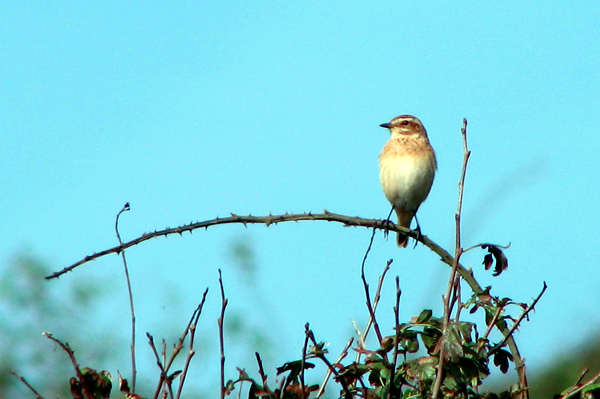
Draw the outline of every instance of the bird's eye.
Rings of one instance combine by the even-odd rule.
[[[402,125],[404,126],[408,126],[410,122],[406,120],[404,120],[403,122],[402,120]]]

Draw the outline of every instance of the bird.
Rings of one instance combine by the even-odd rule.
[[[380,182],[385,196],[392,206],[397,216],[399,225],[408,228],[419,207],[427,197],[431,189],[437,168],[437,162],[434,150],[430,143],[425,127],[419,119],[411,115],[401,115],[379,126],[389,129],[391,136],[385,145],[379,157],[380,175]],[[397,233],[397,246],[406,247],[408,243],[408,236],[403,233]],[[420,229],[417,220],[417,228]]]

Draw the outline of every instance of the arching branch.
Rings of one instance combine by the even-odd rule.
[[[139,237],[114,247],[87,256],[75,263],[46,277],[46,279],[57,278],[79,266],[110,254],[118,254],[129,248],[154,238],[176,234],[182,235],[183,233],[218,225],[231,224],[265,224],[266,226],[286,222],[313,221],[325,221],[341,223],[345,226],[363,227],[381,230],[404,233],[417,240],[439,256],[443,262],[452,267],[454,259],[448,252],[424,235],[417,232],[397,225],[386,220],[355,217],[332,213],[325,210],[319,214],[307,213],[259,216],[241,216],[234,214],[228,217],[220,218],[187,224],[179,227],[165,229],[143,234]],[[483,293],[482,289],[469,271],[460,265],[458,271],[475,293]]]

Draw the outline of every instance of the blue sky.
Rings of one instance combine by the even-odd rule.
[[[377,157],[389,134],[378,126],[401,114],[412,114],[423,120],[438,157],[439,170],[431,194],[418,213],[423,232],[444,247],[452,248],[458,181],[462,159],[461,123],[467,117],[471,156],[465,190],[463,237],[465,246],[485,242],[509,244],[509,270],[496,279],[480,268],[483,252],[467,253],[463,263],[473,266],[481,285],[493,285],[493,293],[526,302],[538,294],[545,280],[550,287],[517,338],[531,372],[541,368],[554,353],[570,349],[598,327],[598,258],[596,253],[600,164],[600,7],[594,2],[499,3],[445,2],[237,2],[101,3],[57,2],[7,3],[0,6],[0,189],[1,264],[26,247],[60,269],[93,252],[115,245],[114,216],[127,201],[133,209],[121,218],[121,235],[126,241],[148,231],[226,215],[329,211],[371,218],[385,218],[390,208],[379,187]],[[182,237],[159,238],[128,251],[139,316],[139,332],[158,331],[164,324],[183,325],[206,285],[211,287],[206,318],[207,334],[214,334],[218,312],[217,269],[222,267],[232,309],[269,323],[268,333],[281,342],[281,364],[301,352],[304,322],[311,322],[318,339],[332,342],[331,351],[337,354],[352,332],[351,318],[364,322],[366,314],[359,269],[371,232],[322,222],[270,226],[221,226]],[[389,258],[394,259],[391,275],[399,275],[403,289],[402,316],[407,319],[426,307],[441,312],[441,297],[449,271],[427,248],[401,250],[378,234],[367,267],[372,283]],[[81,267],[74,273],[114,285],[115,294],[106,309],[115,329],[127,334],[126,296],[119,257],[112,256]],[[243,282],[228,253],[236,240],[246,240],[255,246],[258,274],[251,288]],[[389,278],[380,313],[391,333],[394,278]],[[60,289],[73,275],[49,282]]]

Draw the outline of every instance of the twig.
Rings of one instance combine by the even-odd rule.
[[[225,399],[225,364],[224,341],[224,330],[223,323],[224,319],[225,311],[228,301],[225,295],[223,284],[222,277],[221,269],[219,269],[219,280],[221,295],[222,304],[220,316],[218,320],[219,337],[220,349],[220,368],[221,390],[221,399]]]
[[[499,305],[497,305],[496,310],[485,332],[483,336],[483,339],[487,340],[501,313],[502,313],[503,307]]]
[[[575,387],[569,391],[568,391],[559,397],[556,398],[558,399],[566,399],[578,393],[588,386],[589,386],[597,382],[600,378],[600,372],[596,373],[591,379],[582,384]]]
[[[331,371],[338,379],[345,393],[345,398],[352,398],[351,392],[350,392],[348,387],[344,378],[339,378],[340,376],[338,372],[335,368],[324,355],[323,351],[319,349],[319,345],[316,340],[312,331],[313,330],[307,329],[306,333],[316,349],[311,353],[322,361],[326,364],[326,365]]]
[[[589,368],[585,368],[581,373],[578,379],[575,384],[575,385],[579,385],[585,376],[589,371]]]
[[[327,383],[332,373],[331,369],[328,368],[326,374],[322,383],[317,393],[315,398],[318,399],[324,392]],[[350,338],[349,340],[336,361],[336,364],[340,363],[348,354],[348,351],[354,340],[354,338]]]
[[[378,280],[378,285],[375,292],[375,296],[372,303],[371,302],[369,290],[369,286],[364,275],[364,269],[361,275],[365,292],[366,302],[369,313],[369,318],[364,331],[362,334],[357,330],[362,345],[365,346],[365,341],[370,329],[371,325],[373,325],[378,338],[379,344],[382,345],[383,339],[380,329],[375,316],[376,312],[381,296],[381,292],[384,280],[386,275],[389,270],[393,260],[391,259],[387,261],[384,269]],[[358,362],[362,353],[357,351],[356,361]]]
[[[154,394],[153,399],[157,399],[160,394],[162,388],[165,381],[167,377],[167,373],[159,354],[154,343],[153,337],[150,333],[146,333],[147,339],[148,337],[149,344],[155,356],[156,362],[161,372],[160,379]]]
[[[305,369],[305,363],[306,357],[309,338],[308,334],[309,328],[309,324],[308,321],[305,325],[305,339],[302,352],[301,365],[300,376],[300,380],[302,396],[303,399],[306,399],[305,385],[304,381]]]
[[[450,304],[452,294],[455,284],[460,284],[460,281],[456,279],[456,275],[458,268],[461,255],[463,251],[461,244],[461,217],[463,197],[464,185],[468,161],[470,154],[467,143],[467,120],[463,118],[463,125],[461,132],[463,139],[463,146],[464,152],[462,170],[458,186],[459,186],[458,194],[457,209],[455,216],[455,221],[456,225],[455,230],[456,237],[455,252],[454,260],[444,300],[444,314],[442,334],[440,341],[441,345],[439,355],[438,368],[433,390],[433,398],[437,399],[440,391],[444,375],[444,370],[446,354],[446,346],[445,342],[448,338],[448,334],[451,314],[452,310]]]
[[[121,252],[128,291],[131,316],[131,344],[130,348],[131,352],[132,372],[131,393],[135,393],[136,379],[137,372],[136,369],[136,357],[135,353],[136,333],[136,321],[133,297],[129,273],[124,249]],[[128,201],[117,214],[115,222],[115,230],[120,246],[124,246],[121,239],[118,226],[119,218],[122,213],[131,210]]]
[[[361,270],[361,277],[363,284],[366,299],[366,303],[369,313],[369,322],[365,331],[363,340],[365,339],[368,332],[369,327],[372,321],[380,346],[382,343],[382,335],[375,317],[375,311],[371,302],[369,290],[369,286],[366,280],[365,273],[365,266],[366,260],[370,251],[376,231],[374,228],[371,236],[370,241],[362,261]],[[389,261],[387,265],[383,275],[388,271],[390,262]],[[381,285],[381,278],[380,280],[380,287]],[[376,298],[377,300],[377,293]]]
[[[259,374],[261,377],[263,386],[265,390],[269,391],[269,389],[267,383],[267,375],[265,374],[263,366],[262,361],[258,352],[255,352],[255,354],[257,361],[259,369]]]
[[[37,399],[44,399],[44,397],[40,394],[28,383],[24,377],[18,374],[13,370],[11,370],[10,373],[17,378],[31,390]]]
[[[401,292],[399,281],[399,277],[397,275],[395,280],[396,284],[396,301],[395,305],[393,309],[395,318],[395,332],[396,330],[394,346],[393,360],[389,383],[388,392],[388,399],[394,398],[396,393],[395,390],[394,378],[396,371],[397,362],[399,350],[400,334],[399,323],[400,325],[399,311]]]
[[[192,318],[188,324],[188,328],[185,330],[190,332],[190,338],[188,354],[186,358],[185,364],[181,375],[176,397],[178,399],[180,398],[187,374],[192,357],[195,355],[194,344],[196,328],[197,328],[199,318],[201,314],[206,298],[208,292],[208,288],[206,288],[203,295],[202,299],[200,303],[192,315]]]
[[[57,339],[52,334],[48,332],[41,333],[42,334],[59,345],[69,356],[72,363],[75,369],[76,375],[80,382],[82,387],[82,391],[85,397],[92,399],[93,397],[92,393],[89,392],[87,385],[83,383],[84,381],[84,377],[81,371],[73,352],[68,343],[64,343]]]
[[[544,281],[542,291],[538,295],[526,309],[522,313],[517,319],[512,326],[508,331],[504,332],[504,338],[496,345],[489,351],[489,355],[491,355],[500,349],[512,335],[513,333],[518,327],[524,318],[530,311],[534,309],[535,306],[541,297],[547,289],[547,285]]]

